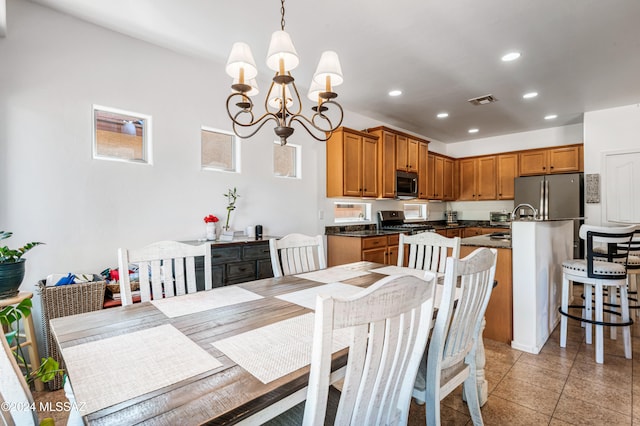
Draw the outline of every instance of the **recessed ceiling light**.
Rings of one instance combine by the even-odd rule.
[[[551,114],[544,117],[545,120],[552,120],[558,117],[557,116],[556,114]]]
[[[437,118],[446,118],[450,115],[446,112],[442,112],[437,114]]]
[[[505,54],[501,59],[506,62],[513,61],[521,57],[521,53],[519,52],[512,52]]]
[[[402,93],[402,91],[400,90],[391,90],[388,94],[393,97],[400,96]]]
[[[468,130],[468,133],[475,133],[479,132],[479,129],[477,128],[472,128]]]
[[[538,96],[538,93],[536,92],[530,92],[523,95],[524,100],[525,99],[528,99],[533,98]]]

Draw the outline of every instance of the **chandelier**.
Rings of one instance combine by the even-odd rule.
[[[298,122],[315,140],[326,141],[341,124],[343,119],[343,109],[334,99],[338,96],[332,89],[344,81],[338,55],[332,51],[323,52],[309,89],[308,96],[315,104],[311,109],[314,113],[309,117],[303,115],[302,101],[291,72],[300,62],[289,34],[285,30],[285,16],[284,0],[281,0],[281,30],[272,34],[266,61],[268,67],[276,72],[264,102],[265,114],[255,119],[253,97],[259,93],[256,81],[257,69],[250,48],[246,43],[238,42],[234,43],[226,66],[226,73],[233,78],[232,92],[227,99],[226,106],[227,112],[233,123],[233,132],[241,138],[251,138],[271,119],[275,122],[274,132],[280,139],[280,144],[285,145],[289,136],[294,132],[293,123]],[[240,128],[250,128],[246,135],[241,134]]]

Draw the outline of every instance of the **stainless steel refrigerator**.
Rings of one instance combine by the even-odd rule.
[[[579,227],[584,221],[576,218],[584,217],[584,193],[583,172],[573,174],[566,174],[520,177],[515,179],[515,193],[514,206],[525,203],[530,204],[538,210],[539,217],[543,219],[575,219],[574,224],[574,258],[582,258],[584,252],[583,245],[579,238]],[[528,215],[534,214],[530,208],[520,208],[517,214]]]

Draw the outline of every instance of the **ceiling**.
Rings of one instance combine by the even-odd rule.
[[[345,82],[337,88],[338,100],[345,109],[442,142],[454,142],[582,122],[583,112],[639,103],[640,96],[640,0],[465,0],[447,1],[425,0],[313,1],[289,0],[286,4],[286,30],[290,33],[300,57],[300,65],[293,73],[301,93],[305,93],[322,51],[335,50],[340,56]],[[189,55],[194,55],[224,64],[234,41],[246,41],[251,47],[258,67],[262,94],[273,72],[266,67],[265,58],[271,33],[280,28],[280,2],[276,0],[136,0],[31,0],[38,3],[127,35]],[[489,105],[473,106],[466,100],[491,93],[498,101]],[[501,62],[501,55],[514,50],[522,53],[521,59],[511,62]],[[536,98],[525,100],[521,95],[533,91],[540,93]],[[387,93],[393,89],[403,90],[403,95],[391,98]],[[435,118],[441,110],[450,113],[447,119]],[[547,114],[558,114],[556,120],[544,120]],[[468,134],[468,128],[479,128],[478,133]]]

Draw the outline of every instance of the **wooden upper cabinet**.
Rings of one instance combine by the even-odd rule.
[[[378,195],[377,159],[378,151],[378,138],[370,136],[362,136],[362,197],[377,197]]]
[[[429,199],[428,184],[429,178],[428,144],[423,142],[419,142],[418,147],[419,148],[418,155],[418,199]]]
[[[418,172],[419,146],[419,141],[400,134],[396,134],[396,169],[399,170],[413,172]]]
[[[477,164],[477,160],[473,157],[468,159],[463,159],[459,161],[459,195],[458,199],[462,201],[471,201],[476,200],[476,186]]]
[[[419,172],[419,159],[420,155],[419,150],[420,142],[414,139],[408,138],[407,141],[407,161],[408,165],[407,167],[407,171],[414,172]]]
[[[326,185],[327,197],[339,197],[343,196],[362,197],[377,197],[378,191],[377,185],[378,181],[377,171],[378,159],[378,140],[376,136],[342,127],[334,132],[326,144],[326,169],[327,173]]]
[[[455,167],[455,163],[453,159],[447,158],[443,158],[443,175],[442,179],[443,183],[442,190],[443,195],[442,199],[450,201],[456,199],[457,191]]]
[[[581,153],[580,146],[570,146],[568,147],[561,147],[549,149],[548,153],[549,163],[549,173],[560,173],[577,172],[581,170],[581,160],[580,162]]]
[[[580,145],[572,145],[538,150],[524,151],[519,154],[519,175],[523,176],[547,174],[562,173],[578,172],[583,170],[582,150]]]
[[[435,156],[428,153],[427,160],[427,175],[426,190],[428,199],[435,199]]]
[[[396,143],[396,170],[400,170],[407,171],[408,169],[408,158],[407,154],[408,138],[404,136],[400,135],[395,135]]]
[[[470,201],[479,200],[491,200],[496,199],[496,156],[484,156],[486,157],[468,158],[459,160],[459,194],[458,199]]]
[[[518,175],[518,155],[514,153],[515,154],[505,154],[497,156],[497,199],[514,199],[514,180]]]
[[[395,177],[396,173],[395,164],[396,160],[395,159],[396,150],[395,145],[395,135],[385,131],[380,132],[381,137],[378,143],[378,170],[379,180],[378,184],[380,192],[380,197],[385,198],[395,198]]]
[[[497,190],[496,179],[497,173],[496,160],[496,156],[485,156],[477,159],[478,167],[477,165],[476,186],[476,200],[495,200],[497,197]]]
[[[441,200],[444,198],[444,157],[434,156],[434,165],[433,180],[434,182],[433,195],[432,199]]]
[[[519,153],[519,170],[520,176],[536,175],[547,174],[548,154],[547,150],[532,150]]]

